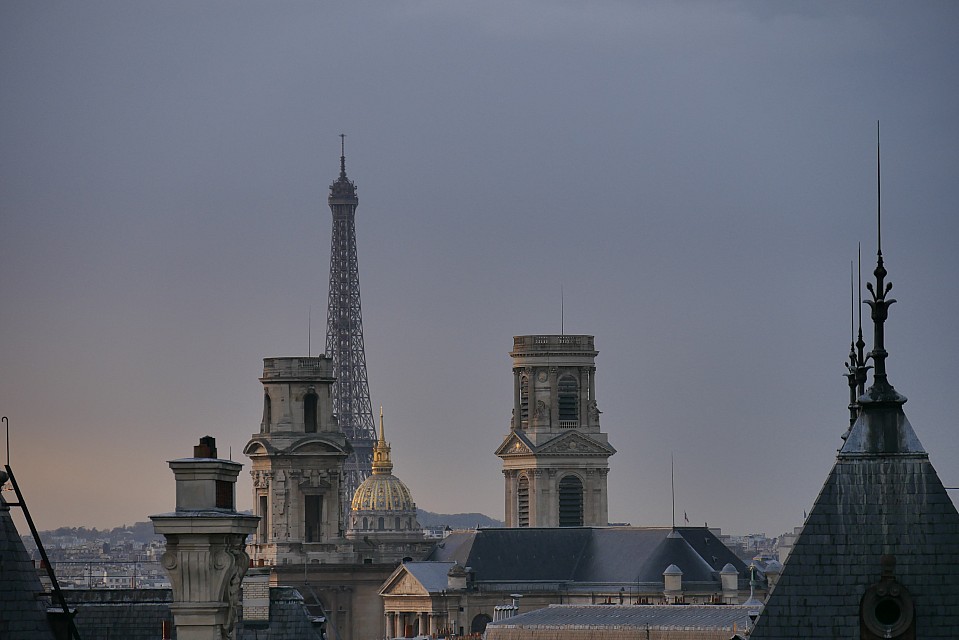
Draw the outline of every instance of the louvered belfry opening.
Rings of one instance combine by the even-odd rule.
[[[570,375],[563,375],[558,382],[558,391],[557,395],[558,407],[558,418],[560,422],[560,427],[569,426],[578,426],[579,418],[579,404],[578,400],[579,392],[578,384],[575,378]]]
[[[521,476],[518,481],[517,497],[518,505],[518,523],[519,527],[529,527],[529,479],[525,476]]]
[[[559,527],[570,527],[583,526],[583,485],[578,477],[570,475],[563,478],[559,484]]]

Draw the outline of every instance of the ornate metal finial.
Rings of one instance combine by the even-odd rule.
[[[862,324],[861,259],[861,244],[858,248],[859,265],[858,270],[859,276],[858,297],[859,303],[858,326],[858,337],[854,328],[855,290],[853,275],[853,264],[850,262],[850,320],[851,340],[849,356],[846,364],[847,372],[845,376],[848,382],[850,395],[848,407],[850,414],[850,426],[842,437],[843,441],[847,438],[853,425],[857,420],[861,407],[859,403],[859,397],[864,393],[868,369],[872,368],[866,365],[866,357],[864,353],[865,343],[863,339]]]
[[[885,362],[888,355],[884,343],[884,323],[888,316],[888,308],[895,303],[895,299],[886,297],[893,287],[891,282],[885,282],[887,272],[884,266],[881,248],[881,205],[879,201],[881,176],[878,170],[879,143],[877,138],[877,265],[873,273],[876,279],[875,287],[872,283],[867,283],[866,287],[873,299],[864,302],[871,307],[871,315],[874,325],[874,338],[873,347],[868,356],[874,363],[873,385],[869,391],[870,397],[875,400],[893,400],[900,397],[888,382]]]
[[[865,366],[866,359],[864,350],[865,344],[863,339],[862,324],[862,308],[863,304],[862,295],[862,272],[861,249],[861,241],[857,245],[857,281],[858,285],[857,289],[858,293],[858,336],[855,344],[858,364],[857,373],[857,391],[860,396],[865,392],[865,385],[867,378],[867,372],[870,367]]]

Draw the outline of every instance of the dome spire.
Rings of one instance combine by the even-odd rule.
[[[372,473],[375,475],[391,475],[393,467],[390,454],[391,448],[385,439],[384,430],[383,409],[381,405],[380,413],[379,436],[373,452]]]

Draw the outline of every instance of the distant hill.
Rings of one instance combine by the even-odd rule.
[[[108,542],[115,545],[133,541],[146,544],[155,541],[163,541],[163,537],[154,534],[152,522],[138,522],[133,525],[100,530],[95,528],[89,529],[82,527],[61,527],[55,530],[41,531],[40,536],[44,542],[44,546],[57,547],[97,542]],[[440,526],[448,526],[453,529],[470,529],[479,527],[494,528],[504,527],[504,523],[479,513],[441,514],[418,509],[417,518],[423,527]],[[35,547],[32,536],[25,534],[22,538],[26,546],[31,549]]]
[[[469,529],[481,527],[490,528],[499,528],[504,527],[505,523],[480,513],[443,514],[430,512],[422,509],[417,509],[417,518],[422,527],[448,526],[453,529]]]

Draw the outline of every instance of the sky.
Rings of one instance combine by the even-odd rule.
[[[508,432],[512,401],[511,336],[560,332],[595,335],[598,397],[603,429],[618,452],[609,461],[609,518],[638,525],[670,524],[670,456],[675,458],[676,513],[731,533],[779,534],[801,524],[835,459],[848,419],[844,361],[850,344],[851,268],[861,241],[864,281],[876,263],[876,121],[882,124],[882,250],[896,300],[886,326],[889,379],[910,400],[904,409],[946,486],[959,487],[956,388],[959,159],[959,4],[948,2],[575,2],[532,0],[368,2],[62,1],[7,0],[0,5],[0,414],[10,419],[11,462],[38,526],[119,527],[174,508],[174,481],[166,461],[191,455],[199,436],[214,435],[221,455],[246,463],[237,487],[238,507],[252,507],[249,465],[241,450],[260,424],[262,358],[316,354],[324,342],[331,220],[326,198],[339,169],[340,133],[346,133],[346,170],[359,189],[356,227],[368,373],[373,406],[383,405],[396,474],[409,486],[419,507],[436,512],[480,512],[503,519],[503,476],[495,450]]]

